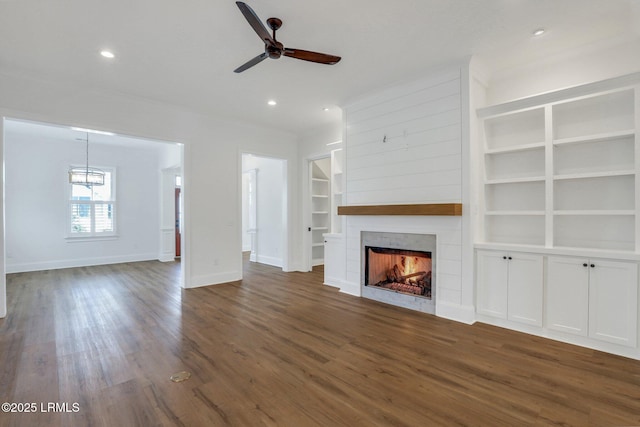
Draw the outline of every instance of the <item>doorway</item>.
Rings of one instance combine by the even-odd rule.
[[[159,172],[166,162],[182,170],[184,153],[182,144],[116,134],[97,130],[73,128],[69,126],[11,118],[3,118],[1,134],[4,156],[4,179],[5,213],[4,238],[6,250],[4,254],[4,273],[35,271],[157,259],[162,255],[158,242],[163,225],[161,221],[163,192],[148,190],[159,187]],[[95,168],[110,172],[111,184],[110,192],[93,192],[92,199],[77,195],[69,185],[67,171],[72,167],[90,164]],[[169,209],[173,210],[173,181],[167,197],[170,201]],[[182,277],[183,287],[185,282],[184,266],[181,262],[183,272]],[[155,177],[155,183],[147,181],[149,176]],[[0,306],[4,304],[2,292]]]
[[[312,267],[324,264],[324,234],[330,232],[330,215],[332,207],[331,194],[331,159],[327,156],[309,161],[310,205],[311,209],[310,216],[310,226],[308,230],[311,234],[310,245],[310,264]]]
[[[242,231],[243,251],[250,250],[250,261],[280,267],[286,270],[288,257],[287,230],[287,161],[283,159],[243,153],[241,157],[242,167]]]

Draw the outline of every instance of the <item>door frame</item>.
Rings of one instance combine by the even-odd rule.
[[[312,226],[312,202],[311,198],[312,180],[312,163],[318,160],[327,159],[331,159],[331,154],[329,151],[328,153],[318,154],[307,157],[303,165],[303,177],[305,175],[306,185],[303,185],[302,194],[302,210],[304,230],[303,233],[303,265],[304,271],[312,271],[313,266],[312,255],[312,250],[311,246],[312,242],[312,232],[309,230]]]
[[[290,271],[290,237],[292,232],[291,219],[291,203],[290,186],[289,159],[251,150],[244,150],[240,149],[238,159],[239,165],[238,180],[238,194],[240,194],[238,201],[239,222],[238,233],[239,241],[242,242],[243,227],[242,222],[242,201],[244,197],[242,182],[242,174],[253,168],[243,168],[243,160],[244,156],[252,156],[276,160],[282,162],[283,176],[282,226],[281,246],[282,250],[282,271]],[[242,244],[240,244],[239,259],[242,266]],[[257,225],[255,238],[259,241],[259,228]],[[260,205],[256,204],[258,211],[256,215],[256,219],[260,217],[259,206]],[[256,178],[256,187],[260,186]],[[260,176],[257,172],[255,176]]]

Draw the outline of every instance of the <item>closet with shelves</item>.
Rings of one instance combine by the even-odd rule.
[[[311,225],[310,229],[311,235],[311,250],[312,266],[319,265],[324,263],[324,240],[323,235],[329,231],[330,223],[330,210],[331,206],[330,197],[330,182],[327,167],[323,167],[322,160],[311,162],[310,174],[311,190]]]
[[[327,235],[332,242],[341,232],[343,218],[337,215],[337,206],[342,205],[343,189],[343,166],[342,149],[336,149],[331,151],[328,157],[310,161],[310,174],[311,216],[311,226],[309,230],[311,234],[311,266],[325,264],[325,258],[330,250],[327,246]]]

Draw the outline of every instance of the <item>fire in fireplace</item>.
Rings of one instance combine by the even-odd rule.
[[[397,249],[369,246],[365,246],[365,286],[371,286],[430,299],[432,295],[432,252]]]

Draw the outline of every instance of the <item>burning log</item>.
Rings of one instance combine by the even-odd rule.
[[[427,277],[428,273],[424,271],[403,275],[401,269],[396,263],[393,268],[388,271],[387,276],[387,280],[390,282],[395,282],[402,283],[404,282],[409,283],[408,279],[413,278],[418,278],[413,281],[416,282],[423,281]]]
[[[395,281],[399,282],[403,282],[407,280],[408,279],[418,277],[426,276],[427,274],[426,272],[422,271],[420,272],[412,273],[410,274],[398,277],[398,280]],[[416,281],[419,281],[421,279],[416,279]]]

